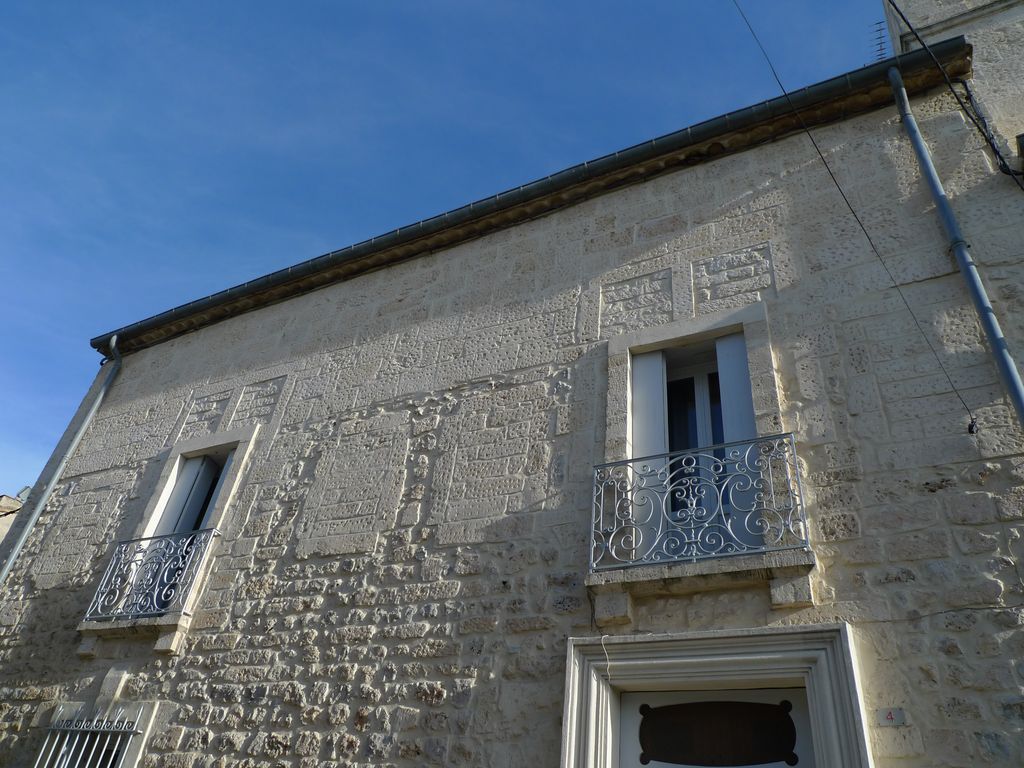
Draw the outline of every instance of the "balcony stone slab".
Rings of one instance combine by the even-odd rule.
[[[728,590],[769,584],[772,607],[781,609],[806,607],[813,604],[810,575],[816,563],[814,553],[808,549],[792,549],[683,562],[636,566],[589,573],[584,581],[594,600],[595,623],[600,627],[622,626],[633,622],[633,600],[644,598],[678,596],[718,590]]]
[[[115,641],[127,639],[152,642],[154,651],[161,654],[176,655],[180,652],[192,621],[193,616],[183,613],[174,613],[161,616],[132,618],[106,621],[85,620],[78,625],[77,630],[81,638],[77,652],[78,656],[83,659],[94,658],[100,655],[100,645],[107,641]]]

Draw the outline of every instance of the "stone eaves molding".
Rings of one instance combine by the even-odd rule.
[[[391,232],[289,267],[99,336],[89,342],[98,351],[109,356],[111,339],[116,333],[121,354],[131,353],[220,321],[407,260],[442,250],[550,213],[601,194],[669,172],[692,166],[780,139],[802,129],[798,115],[807,127],[821,126],[893,104],[887,73],[890,66],[899,65],[908,93],[913,96],[943,84],[943,76],[924,51],[915,51],[837,77],[754,106],[731,112],[651,141],[572,167],[548,177]],[[970,77],[972,46],[961,37],[935,44],[932,49],[951,77]]]

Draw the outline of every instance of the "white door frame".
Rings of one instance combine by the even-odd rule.
[[[807,690],[814,750],[818,764],[848,768],[872,768],[865,735],[864,716],[851,633],[847,624],[837,624],[678,634],[569,638],[563,725],[561,768],[618,768],[619,694],[624,691],[661,690],[708,690],[799,686]]]

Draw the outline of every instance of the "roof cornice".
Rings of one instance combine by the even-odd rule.
[[[821,126],[894,104],[886,72],[891,66],[899,66],[909,95],[917,95],[944,82],[925,51],[917,50],[845,74],[774,99],[713,118],[665,136],[583,163],[522,186],[255,279],[93,338],[90,345],[106,355],[111,337],[117,334],[120,353],[128,354],[234,316],[273,304],[365,273],[448,248],[546,214],[618,188],[777,140],[800,130],[794,107],[808,127]],[[972,47],[962,36],[931,46],[951,77],[970,77]]]

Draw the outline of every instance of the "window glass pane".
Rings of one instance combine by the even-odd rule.
[[[709,399],[710,403],[710,414],[713,444],[720,444],[725,442],[724,435],[722,412],[722,403],[718,372],[714,371],[708,374]]]
[[[696,400],[694,379],[692,377],[668,382],[669,447],[669,451],[676,451],[692,449],[698,447]]]
[[[785,768],[792,763],[801,768],[815,768],[816,762],[813,751],[809,708],[805,688],[669,692],[623,692],[620,699],[620,735],[619,768],[696,768],[700,766],[757,766],[761,768]],[[684,717],[672,718],[674,709]]]

